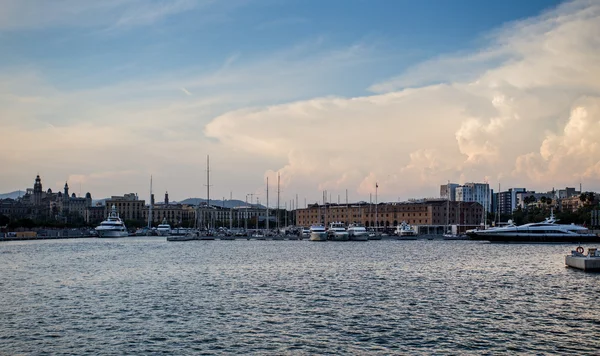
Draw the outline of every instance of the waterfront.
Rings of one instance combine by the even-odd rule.
[[[565,268],[564,257],[575,245],[501,245],[470,241],[370,241],[366,243],[314,243],[307,241],[194,241],[187,243],[168,243],[161,237],[56,240],[7,242],[0,245],[2,300],[0,304],[0,354],[57,353],[91,354],[174,353],[232,353],[429,354],[506,353],[597,354],[600,343],[600,308],[596,300],[600,290],[600,276]]]

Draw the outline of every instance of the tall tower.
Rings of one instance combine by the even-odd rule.
[[[37,205],[41,205],[42,198],[43,192],[40,176],[38,175],[37,174],[34,185],[33,204],[37,206]]]
[[[65,182],[64,191],[62,199],[63,199],[62,206],[62,212],[63,216],[68,216],[69,214],[69,198],[70,200],[69,193],[69,189],[68,184],[69,183]]]
[[[164,204],[167,205],[169,204],[169,200],[168,191],[165,193]]]

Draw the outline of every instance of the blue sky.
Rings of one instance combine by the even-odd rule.
[[[488,32],[506,23],[535,15],[560,2],[545,0],[491,2],[470,0],[448,1],[295,1],[245,1],[215,2],[204,5],[200,2],[186,2],[180,12],[162,16],[148,22],[140,21],[125,25],[118,25],[123,18],[118,12],[129,8],[126,3],[102,14],[106,19],[88,23],[54,22],[45,27],[16,28],[3,31],[0,43],[4,55],[0,62],[3,67],[35,66],[56,86],[67,90],[105,85],[126,79],[144,78],[157,72],[190,70],[203,71],[218,69],[229,58],[234,57],[240,62],[262,59],[273,52],[307,42],[320,42],[316,50],[361,44],[378,53],[377,57],[361,66],[361,71],[354,73],[351,85],[340,85],[332,95],[355,95],[363,93],[368,85],[401,72],[410,65],[444,53],[462,51],[478,46]],[[155,2],[155,6],[168,6],[169,1]]]
[[[589,145],[595,143],[593,121],[598,84],[593,81],[598,69],[597,37],[598,3],[590,0],[569,1],[370,1],[182,0],[162,1],[128,0],[86,1],[4,0],[0,24],[0,122],[11,139],[2,141],[0,192],[21,189],[39,172],[52,188],[63,186],[65,181],[86,187],[95,197],[145,191],[149,174],[154,174],[157,190],[170,190],[173,199],[201,196],[205,155],[210,154],[214,166],[215,196],[263,191],[266,178],[280,173],[287,192],[318,199],[324,189],[334,193],[349,190],[351,198],[365,200],[378,181],[383,199],[393,200],[438,195],[439,185],[449,180],[460,183],[485,180],[546,191],[563,185],[600,184],[600,153],[590,153]],[[587,151],[586,160],[580,159],[579,152]]]

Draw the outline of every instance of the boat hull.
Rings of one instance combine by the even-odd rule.
[[[327,234],[324,232],[312,232],[310,235],[310,241],[327,241]]]
[[[329,239],[333,241],[348,241],[349,239],[349,237],[347,233],[335,233],[329,235]]]
[[[352,241],[368,241],[369,239],[368,234],[364,233],[366,234],[354,234],[349,236],[349,240]]]
[[[494,243],[538,243],[549,244],[572,243],[580,244],[589,243],[596,243],[600,242],[600,237],[593,234],[580,235],[574,234],[530,234],[530,235],[522,233],[518,234],[489,234],[473,232],[466,233],[470,240],[488,241]]]
[[[600,258],[596,257],[576,256],[567,255],[565,258],[565,264],[570,267],[582,270],[588,272],[600,272]]]
[[[107,230],[96,230],[98,233],[98,237],[101,238],[115,238],[128,237],[129,235],[127,231]]]

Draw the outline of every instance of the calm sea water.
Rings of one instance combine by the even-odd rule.
[[[216,241],[166,242],[163,237],[29,241],[0,243],[0,354],[213,354],[217,353],[290,354],[482,354],[508,353],[559,354],[600,354],[600,276],[564,268],[564,256],[574,245],[502,245],[465,241],[384,241],[325,243],[302,241]]]

